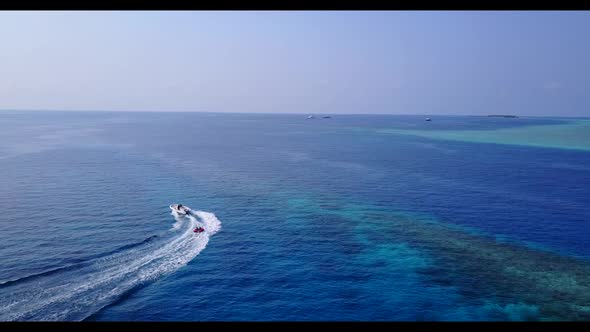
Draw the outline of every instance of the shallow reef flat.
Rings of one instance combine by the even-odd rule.
[[[381,248],[385,245],[405,244],[409,247],[404,252],[412,253],[416,260],[421,256],[428,259],[421,259],[422,264],[413,264],[419,273],[432,283],[455,287],[465,298],[480,299],[477,306],[489,313],[497,306],[499,313],[494,319],[564,321],[590,320],[590,264],[587,260],[562,256],[553,252],[507,241],[501,241],[475,230],[441,222],[424,214],[392,211],[370,205],[354,204],[333,204],[328,208],[321,208],[327,204],[314,205],[310,200],[304,204],[316,214],[331,215],[356,223],[356,239],[365,248]],[[412,257],[408,257],[408,262],[412,261]],[[295,205],[303,204],[300,200]]]
[[[535,125],[489,130],[439,130],[389,129],[378,129],[377,133],[386,134],[411,135],[432,139],[457,141],[479,143],[485,143],[515,145],[538,147],[590,151],[590,120],[573,120],[568,123],[553,124],[551,125]]]

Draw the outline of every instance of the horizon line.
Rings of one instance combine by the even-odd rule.
[[[442,113],[438,114],[424,113],[354,113],[306,112],[282,112],[278,113],[272,112],[242,112],[220,111],[196,111],[192,110],[188,111],[176,110],[171,111],[155,110],[109,110],[87,109],[0,109],[0,112],[94,112],[117,113],[201,113],[224,114],[257,114],[280,115],[318,115],[322,114],[327,115],[402,115],[425,116],[433,117],[434,116],[479,116],[502,115],[515,115],[518,117],[556,117],[579,118],[588,118],[590,116],[574,115],[522,115],[509,113],[505,114],[501,113],[477,114],[467,113]]]

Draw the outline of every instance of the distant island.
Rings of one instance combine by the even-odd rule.
[[[512,118],[518,118],[518,116],[514,115],[486,115],[489,117],[497,117]]]

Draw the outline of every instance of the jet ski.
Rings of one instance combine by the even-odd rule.
[[[190,210],[188,207],[184,206],[181,204],[172,204],[171,206],[170,204],[170,209],[175,212],[179,215],[183,216],[186,215],[190,215]]]
[[[194,230],[195,233],[200,233],[205,231],[204,228],[200,227],[196,227]]]

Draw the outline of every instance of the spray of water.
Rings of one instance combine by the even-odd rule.
[[[220,230],[221,223],[212,212],[192,211],[190,216],[180,216],[172,212],[176,222],[170,230],[169,235],[140,243],[85,262],[33,276],[29,276],[0,285],[0,321],[77,321],[82,320],[110,304],[131,291],[166,274],[172,273],[192,260],[205,248],[211,236]],[[205,228],[203,233],[194,233],[193,229],[198,226]]]

